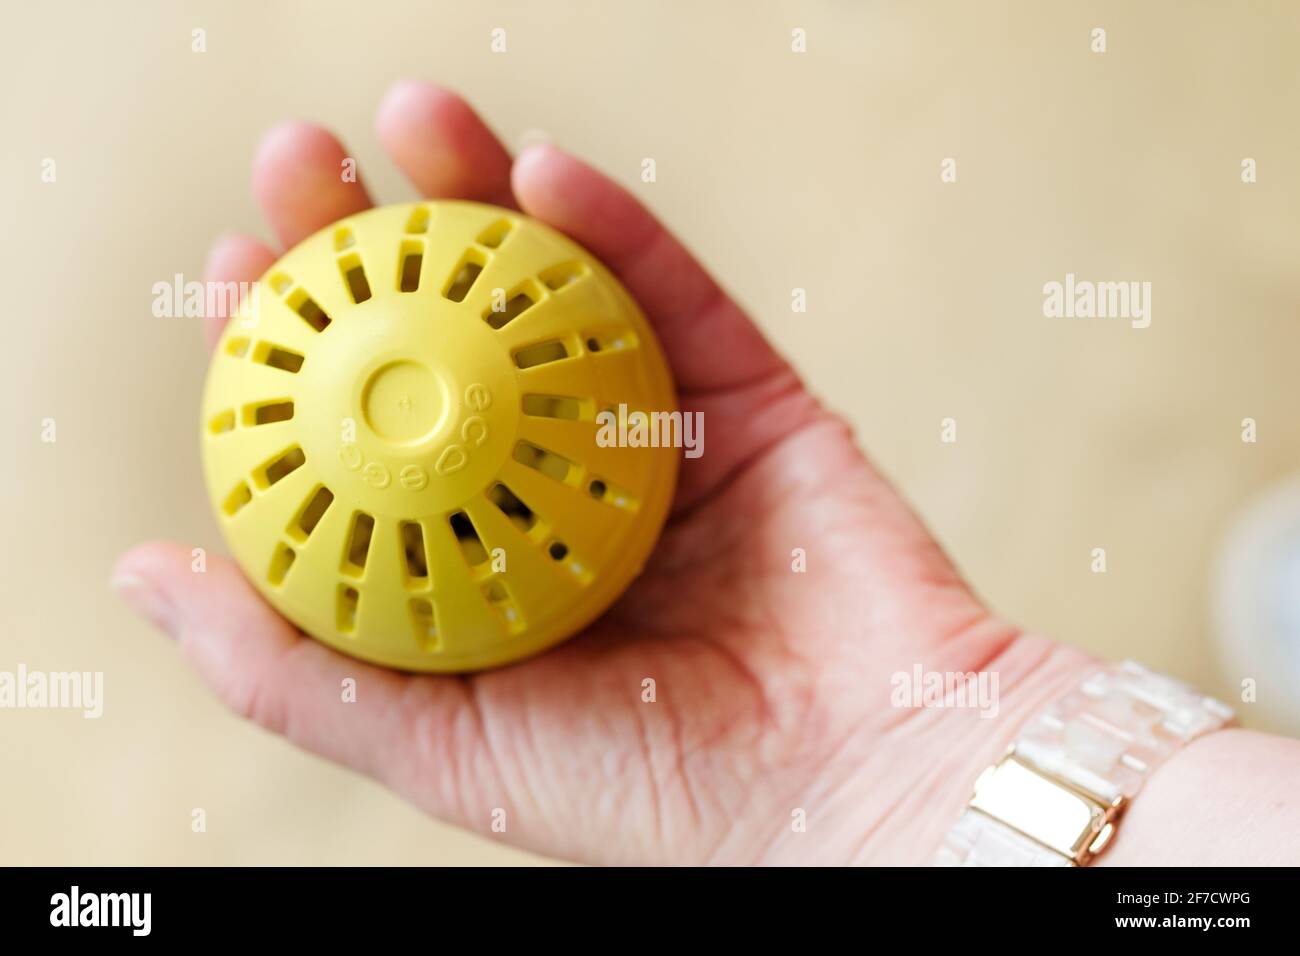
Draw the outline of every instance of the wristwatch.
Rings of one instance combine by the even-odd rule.
[[[1179,681],[1127,661],[1101,669],[1030,721],[1000,761],[981,773],[965,812],[944,839],[933,864],[944,866],[1084,866],[1110,843],[1120,817],[1154,768],[1185,744],[1206,733],[1236,723],[1231,708]]]

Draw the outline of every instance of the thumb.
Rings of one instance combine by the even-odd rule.
[[[230,559],[211,558],[203,571],[194,569],[191,549],[175,543],[155,542],[137,546],[119,559],[112,576],[112,585],[131,607],[177,642],[182,652],[221,701],[234,712],[308,750],[387,782],[389,769],[404,764],[400,750],[410,742],[400,702],[413,678],[350,659],[305,636],[265,603]]]

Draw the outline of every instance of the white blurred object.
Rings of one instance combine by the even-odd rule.
[[[1230,530],[1215,569],[1213,594],[1215,637],[1224,665],[1234,681],[1254,680],[1259,697],[1255,703],[1242,702],[1238,712],[1249,719],[1251,711],[1261,712],[1273,729],[1300,734],[1300,477],[1271,488],[1249,505]]]

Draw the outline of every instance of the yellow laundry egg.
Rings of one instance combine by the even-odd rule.
[[[306,633],[344,654],[407,671],[459,672],[499,666],[538,652],[582,630],[609,607],[641,571],[665,522],[674,492],[680,450],[621,441],[609,421],[676,410],[671,374],[655,335],[632,297],[598,260],[559,232],[518,212],[474,202],[433,201],[376,208],[341,220],[300,243],[267,270],[227,324],[210,365],[202,406],[202,452],[207,488],[224,537],[247,577],[276,609]]]

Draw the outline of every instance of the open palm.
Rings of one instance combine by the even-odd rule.
[[[1001,745],[1001,724],[954,711],[901,709],[890,705],[890,675],[920,664],[931,670],[968,671],[996,664],[1003,672],[1002,711],[1027,710],[1083,663],[992,618],[972,596],[920,523],[862,457],[843,423],[823,410],[740,310],[636,200],[597,172],[552,146],[533,146],[514,160],[461,98],[434,86],[403,82],[390,91],[379,110],[378,131],[387,151],[426,197],[479,200],[519,208],[568,234],[603,260],[639,300],[672,363],[683,410],[703,412],[709,430],[705,455],[685,462],[671,520],[643,576],[612,609],[584,634],[534,660],[467,677],[404,676],[344,657],[305,637],[269,607],[230,561],[214,561],[205,575],[192,574],[188,546],[144,544],[121,558],[114,580],[134,605],[170,633],[229,707],[307,748],[371,775],[439,818],[548,854],[584,861],[630,863],[923,861],[953,817],[975,773]],[[372,203],[361,183],[340,180],[344,148],[320,127],[291,123],[267,134],[254,165],[254,189],[284,247]],[[278,256],[255,238],[227,234],[213,248],[209,280],[256,280]],[[357,701],[341,702],[340,685],[348,677],[357,681]]]

